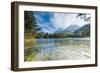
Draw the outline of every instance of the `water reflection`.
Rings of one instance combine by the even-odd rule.
[[[32,57],[32,61],[39,61],[52,60],[56,60],[71,59],[85,59],[90,58],[90,39],[88,38],[62,38],[58,39],[56,38],[54,39],[36,39],[36,45],[31,48],[31,52],[30,52],[31,54],[35,52],[34,56]]]

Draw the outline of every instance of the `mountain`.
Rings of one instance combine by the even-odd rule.
[[[90,35],[90,24],[85,24],[87,25],[84,25],[74,32],[76,35],[81,36],[85,36],[89,37]]]
[[[62,32],[74,32],[80,28],[77,24],[74,24],[69,26]]]
[[[74,24],[67,27],[67,28],[63,30],[61,29],[60,29],[54,32],[57,33],[63,33],[74,32],[78,29],[81,28],[76,24]]]

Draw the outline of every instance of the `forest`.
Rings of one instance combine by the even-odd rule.
[[[37,25],[36,19],[34,15],[34,12],[32,11],[25,11],[24,14],[24,49],[25,47],[24,52],[25,53],[24,56],[25,56],[24,60],[27,61],[32,61],[33,59],[40,50],[35,48],[33,50],[32,47],[37,45],[36,39],[42,39],[51,38],[55,39],[53,38],[59,38],[57,39],[62,38],[79,38],[90,37],[90,23],[88,24],[83,25],[83,26],[78,28],[78,29],[73,32],[65,31],[59,31],[61,32],[56,31],[53,33],[47,33],[43,32],[41,27]],[[90,21],[90,17],[86,17],[86,14],[82,13],[78,13],[76,17],[77,18],[81,19],[79,20]],[[61,43],[59,44],[61,45],[65,42]],[[76,28],[73,26],[74,27],[70,29],[72,29]],[[67,30],[69,28],[68,26]],[[67,42],[69,41],[64,41]],[[67,45],[66,42],[65,44]],[[46,58],[48,58],[47,56]]]

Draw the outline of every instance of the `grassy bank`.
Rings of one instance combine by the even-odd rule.
[[[25,55],[24,60],[25,61],[32,61],[32,60],[36,54],[36,53],[38,50],[34,48],[31,47],[35,45],[36,45],[35,35],[31,35],[33,34],[29,32],[25,32],[24,37],[24,49],[25,47],[24,52],[24,57]]]
[[[24,45],[25,49],[29,48],[35,45],[36,44],[35,40],[34,35],[31,34],[33,33],[28,32],[24,34]]]

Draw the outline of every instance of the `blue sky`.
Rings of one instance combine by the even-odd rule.
[[[39,25],[42,29],[43,32],[48,33],[53,33],[58,30],[63,30],[67,28],[68,26],[76,24],[80,26],[80,27],[83,26],[83,25],[89,23],[84,21],[85,20],[79,20],[81,19],[77,18],[76,19],[77,13],[73,14],[75,13],[66,13],[62,12],[64,13],[58,12],[46,12],[34,11],[34,15],[36,20],[37,25]]]

